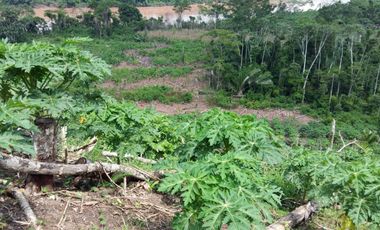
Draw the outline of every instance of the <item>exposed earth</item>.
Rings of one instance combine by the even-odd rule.
[[[62,188],[56,188],[56,191],[39,193],[32,196],[27,196],[30,205],[37,217],[40,228],[49,230],[60,229],[147,229],[162,230],[171,229],[171,223],[175,214],[180,211],[180,199],[152,192],[151,193],[149,185],[144,182],[133,182],[128,186],[126,190],[110,188],[101,188],[91,191],[79,191],[74,189]],[[26,220],[24,213],[15,199],[7,196],[0,196],[0,229],[13,230],[19,230],[30,229]]]
[[[111,80],[107,80],[100,85],[101,88],[113,89],[117,92],[126,91],[148,86],[167,86],[172,88],[176,91],[183,92],[189,92],[193,95],[193,99],[190,103],[170,104],[165,104],[157,101],[151,102],[146,102],[142,101],[136,102],[137,106],[141,108],[152,108],[159,112],[171,115],[198,112],[204,112],[214,107],[207,102],[208,83],[206,79],[206,72],[201,63],[197,65],[192,65],[193,71],[187,75],[182,77],[176,77],[166,76],[159,78],[150,78],[131,83],[123,81],[117,83]],[[249,109],[242,106],[237,106],[237,107],[229,110],[241,114],[253,114],[260,118],[271,120],[275,118],[282,120],[293,118],[303,124],[305,124],[313,120],[313,118],[302,114],[298,111],[294,110],[278,109]],[[140,53],[136,50],[125,50],[125,55],[132,57],[138,62],[136,63],[123,62],[113,67],[118,68],[126,68],[133,69],[141,67],[152,67],[153,65],[150,57],[140,55]],[[165,44],[162,44],[153,49],[166,48]]]

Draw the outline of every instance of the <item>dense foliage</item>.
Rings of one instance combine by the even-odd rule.
[[[263,229],[283,213],[309,201],[317,201],[321,210],[339,210],[345,215],[332,217],[350,222],[348,229],[376,229],[380,227],[380,157],[380,110],[379,81],[380,76],[379,15],[379,1],[353,1],[346,5],[338,3],[315,12],[286,12],[280,7],[273,14],[267,0],[229,0],[225,1],[212,1],[205,11],[217,20],[201,39],[171,41],[167,38],[148,38],[147,32],[136,34],[136,29],[149,28],[135,7],[136,1],[127,1],[120,5],[119,18],[112,14],[110,8],[116,2],[106,1],[60,1],[68,5],[87,3],[94,11],[79,18],[70,18],[62,11],[48,12],[47,16],[55,21],[51,32],[38,30],[39,21],[21,10],[0,11],[0,36],[7,39],[0,43],[0,152],[34,154],[31,135],[38,131],[34,121],[40,117],[51,117],[65,121],[68,127],[68,142],[77,144],[95,136],[99,139],[95,150],[86,156],[96,161],[104,158],[100,153],[105,150],[118,152],[117,163],[137,163],[126,157],[131,155],[157,160],[158,165],[142,167],[167,172],[155,189],[180,197],[184,209],[174,218],[174,229]],[[260,120],[251,115],[241,115],[216,109],[201,113],[173,116],[167,116],[148,109],[140,109],[129,101],[159,101],[165,103],[187,103],[194,97],[188,92],[177,92],[166,86],[151,86],[125,91],[122,86],[141,80],[168,77],[181,77],[192,72],[200,63],[207,65],[209,85],[219,92],[204,97],[208,102],[228,109],[240,105],[252,108],[283,107],[300,110],[315,117],[313,121],[301,123],[295,120]],[[96,84],[103,77],[120,87],[121,91],[98,88]],[[133,68],[114,68],[112,74],[107,64],[101,59],[82,49],[88,49],[111,64],[126,63],[133,64]],[[83,43],[84,38],[62,39],[76,33],[98,37],[90,43]],[[175,3],[177,14],[182,14],[191,1],[169,1]],[[10,4],[30,4],[49,1],[6,1]],[[11,43],[36,38],[53,42]],[[117,100],[98,91],[113,92]],[[148,63],[140,63],[142,57],[148,57]]]

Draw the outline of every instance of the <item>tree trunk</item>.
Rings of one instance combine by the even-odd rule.
[[[306,88],[309,76],[312,69],[316,61],[321,54],[323,48],[325,44],[328,37],[328,34],[324,34],[321,39],[321,41],[319,45],[318,51],[316,55],[307,72],[306,76],[304,80],[303,88],[302,105],[305,102]]]
[[[329,110],[330,108],[332,99],[334,86],[335,76],[335,74],[333,74],[330,88],[329,101]]]
[[[307,57],[308,49],[309,38],[307,33],[302,40],[301,49],[302,54],[303,58],[303,63],[302,74],[304,74],[306,70]]]
[[[372,95],[376,95],[377,93],[379,79],[380,73],[380,63],[379,66],[375,82],[374,90],[374,94]]]
[[[354,40],[353,36],[351,39],[350,48],[350,58],[351,68],[350,66],[351,72],[351,76],[349,89],[348,96],[350,96],[351,95],[354,82],[354,68],[353,51],[354,42],[353,38]]]
[[[36,160],[43,162],[55,162],[57,157],[57,123],[54,119],[50,118],[37,118],[35,121],[36,126],[39,128],[39,132],[33,134],[33,138],[34,146],[36,154]],[[28,191],[32,193],[40,191],[42,186],[52,190],[53,186],[54,179],[53,175],[42,175],[30,174],[27,179],[26,187]]]

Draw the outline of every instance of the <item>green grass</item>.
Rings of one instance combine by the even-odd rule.
[[[132,83],[141,80],[151,78],[158,78],[166,76],[175,77],[179,77],[184,76],[190,73],[193,69],[190,67],[185,66],[187,67],[142,67],[134,69],[130,69],[126,68],[121,69],[115,68],[112,72],[112,76],[107,79],[117,82],[121,82],[122,80],[128,83]]]
[[[133,62],[134,60],[130,57],[124,54],[124,51],[130,49],[137,49],[137,50],[141,49],[150,48],[154,47],[154,43],[150,42],[138,42],[129,40],[129,39],[116,38],[114,39],[94,39],[92,42],[86,43],[82,45],[83,49],[87,50],[106,61],[108,63],[113,65],[124,61]]]
[[[118,92],[114,91],[110,91],[111,94],[120,99],[128,100],[133,101],[143,101],[147,102],[156,101],[167,104],[178,103],[188,103],[192,101],[192,94],[188,92],[179,92],[175,91],[171,88],[166,86],[148,86],[128,91],[124,91]]]
[[[232,109],[237,107],[238,105],[236,101],[229,95],[224,91],[218,91],[216,92],[214,94],[214,92],[209,95],[208,95],[206,99],[208,104],[214,106],[226,109]]]
[[[207,59],[207,55],[205,50],[206,46],[204,42],[197,40],[188,40],[186,41],[166,41],[169,45],[169,47],[155,49],[146,51],[147,50],[142,50],[141,53],[142,55],[151,57],[154,65],[162,65],[185,64],[191,64],[201,62],[205,62]]]
[[[126,36],[117,36],[117,35],[107,38],[92,38],[91,37],[92,41],[83,43],[79,45],[83,50],[86,50],[99,57],[106,61],[107,63],[112,65],[117,64],[124,61],[134,62],[133,58],[125,55],[124,51],[129,49],[142,50],[147,48],[151,48],[155,47],[156,42],[152,41],[140,41],[134,38],[130,32],[126,31]],[[75,37],[75,35],[65,34],[53,34],[49,36],[40,37],[36,37],[36,40],[40,41],[44,41],[58,44],[63,43],[65,39]]]

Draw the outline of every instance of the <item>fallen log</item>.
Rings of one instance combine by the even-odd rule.
[[[311,215],[317,211],[317,204],[314,202],[309,202],[305,205],[301,206],[297,208],[293,211],[288,214],[288,215],[281,218],[279,220],[272,224],[267,227],[266,230],[285,230],[294,227],[302,222],[308,220]]]
[[[115,164],[103,163],[98,162],[86,164],[75,164],[75,165],[55,163],[41,162],[31,160],[5,154],[1,154],[0,159],[0,167],[7,170],[20,172],[41,175],[60,175],[67,176],[87,174],[89,173],[106,171],[108,173],[122,172],[141,180],[160,180],[157,176],[134,167]]]
[[[28,221],[33,227],[35,229],[39,229],[39,227],[37,225],[37,218],[29,204],[28,200],[27,200],[22,191],[17,189],[12,189],[11,192],[13,196],[18,202],[26,217]]]

